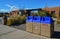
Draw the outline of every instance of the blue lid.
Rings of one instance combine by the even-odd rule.
[[[33,20],[33,16],[29,16],[26,18],[26,22],[32,22]]]
[[[41,21],[41,16],[34,16],[33,18],[33,22],[37,22],[40,23]]]
[[[42,19],[41,23],[48,24],[52,24],[53,23],[53,19],[50,17],[44,16]]]

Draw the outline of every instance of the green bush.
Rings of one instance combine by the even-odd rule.
[[[13,25],[11,24],[15,23],[15,21],[19,21],[20,20],[20,16],[18,15],[14,17],[12,16],[10,16],[8,20],[7,18],[7,25]]]
[[[21,16],[20,15],[16,15],[14,18],[14,19],[19,21]]]
[[[11,16],[7,21],[7,25],[17,24],[18,23],[22,23],[26,20],[26,16],[25,15],[21,16],[19,15],[17,15],[13,17]]]
[[[60,21],[57,21],[57,24],[60,24]]]
[[[20,22],[24,23],[23,22],[26,20],[26,16],[24,14],[22,17],[21,15]]]
[[[55,14],[52,14],[53,19],[54,18],[57,18]]]
[[[48,12],[44,10],[40,10],[39,12],[38,10],[38,16],[50,16],[49,12]]]
[[[58,17],[57,20],[57,24],[60,24],[60,17]]]
[[[11,19],[10,17],[7,21],[7,25],[9,26],[13,24],[14,20],[13,16]]]
[[[0,14],[0,17],[4,16],[2,15],[4,14]]]

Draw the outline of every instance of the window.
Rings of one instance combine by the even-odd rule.
[[[51,15],[55,14],[55,11],[51,11]]]
[[[18,13],[21,15],[21,12]]]

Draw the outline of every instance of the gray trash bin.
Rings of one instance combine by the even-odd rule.
[[[4,15],[2,18],[2,24],[5,25],[7,24],[7,16]]]

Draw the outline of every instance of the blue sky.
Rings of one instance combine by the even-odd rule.
[[[51,7],[60,6],[60,0],[0,0],[0,11],[7,11],[5,12],[10,11],[14,9],[25,9],[38,8],[43,8],[47,5],[49,7]]]

